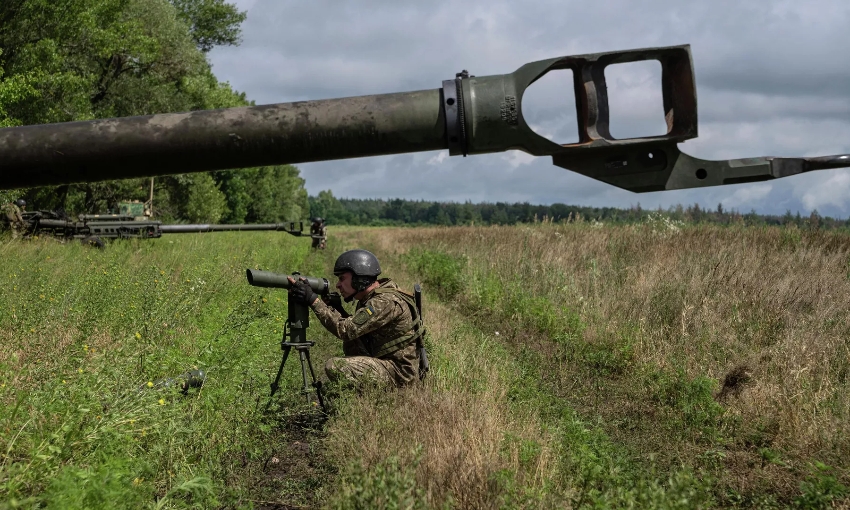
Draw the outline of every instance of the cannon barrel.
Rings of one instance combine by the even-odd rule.
[[[296,235],[301,235],[302,228],[296,228],[296,225],[292,223],[276,223],[274,224],[184,224],[162,225],[160,229],[162,233],[184,233],[207,232],[234,231],[284,231]]]
[[[451,156],[521,150],[536,156],[551,156],[555,165],[634,192],[642,192],[701,187],[776,179],[814,170],[850,166],[849,155],[802,158],[759,157],[720,161],[700,160],[679,151],[677,144],[697,136],[697,100],[690,46],[686,45],[559,57],[526,64],[510,74],[475,77],[464,71],[430,90],[226,109],[18,127],[0,129],[0,190],[36,186],[339,159],[448,149]],[[657,60],[662,66],[661,89],[667,129],[664,135],[619,139],[610,135],[608,93],[604,70],[610,65],[645,60]],[[572,70],[579,140],[572,144],[558,144],[534,132],[523,117],[522,104],[524,90],[547,73],[559,69]]]

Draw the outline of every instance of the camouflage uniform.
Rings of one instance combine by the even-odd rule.
[[[26,225],[23,219],[20,208],[15,204],[11,202],[2,205],[2,212],[5,219],[5,223],[8,223],[13,239],[17,238],[24,232]]]
[[[311,306],[320,322],[333,334],[343,341],[344,358],[331,358],[326,364],[325,369],[329,379],[333,381],[343,378],[355,383],[364,382],[368,380],[398,386],[409,384],[417,379],[419,359],[416,347],[413,318],[409,305],[391,289],[398,289],[397,285],[389,279],[379,279],[379,287],[357,303],[354,315],[345,318],[337,311],[318,298]]]
[[[327,233],[327,229],[324,223],[317,225],[314,222],[311,226],[312,247],[325,249],[325,244]],[[321,236],[319,237],[313,237],[315,236]]]

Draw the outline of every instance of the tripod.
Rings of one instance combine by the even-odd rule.
[[[312,403],[311,393],[315,391],[319,404],[325,411],[325,404],[321,390],[322,382],[317,380],[312,365],[309,350],[316,342],[306,340],[306,331],[309,324],[309,311],[307,306],[295,303],[290,295],[288,299],[288,317],[285,324],[281,344],[283,355],[275,380],[271,385],[271,392],[269,398],[269,402],[278,389],[283,370],[290,353],[293,348],[299,353],[303,385],[301,392],[306,395],[308,405]],[[310,377],[310,381],[308,385],[308,370]]]

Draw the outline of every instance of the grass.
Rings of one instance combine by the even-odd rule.
[[[850,237],[842,232],[803,232],[795,229],[685,226],[656,219],[643,225],[612,227],[596,223],[542,224],[512,227],[334,229],[326,252],[311,252],[303,240],[263,233],[177,236],[173,241],[112,243],[102,252],[45,241],[0,244],[0,275],[9,290],[0,297],[0,339],[7,348],[0,355],[0,507],[324,508],[829,508],[850,506],[847,313],[850,306]],[[269,382],[281,358],[278,343],[285,307],[283,292],[249,287],[243,279],[246,267],[327,275],[337,253],[362,246],[378,254],[385,273],[406,288],[422,281],[432,370],[424,384],[393,391],[340,392],[334,400],[334,411],[326,422],[302,402],[298,370],[290,364],[279,398],[264,412]],[[205,385],[187,394],[146,385],[198,366],[209,370]],[[341,347],[315,324],[309,331],[319,342],[312,355],[317,368]]]
[[[391,242],[414,251],[428,250],[439,254],[434,260],[463,260],[463,287],[453,300],[476,324],[502,330],[503,341],[540,356],[533,363],[546,383],[541,390],[573,409],[584,422],[597,423],[625,460],[615,462],[626,472],[628,463],[636,463],[640,472],[675,473],[683,466],[700,481],[708,506],[788,506],[807,499],[814,479],[825,479],[813,465],[831,466],[824,487],[836,482],[837,491],[825,490],[830,504],[843,500],[848,479],[848,423],[846,318],[849,292],[846,266],[850,241],[847,234],[760,229],[645,225],[613,228],[597,224],[542,224],[517,228],[489,227],[398,231]],[[429,265],[414,263],[418,270]]]
[[[285,271],[297,268],[309,274],[325,264],[302,243],[288,236],[185,236],[169,240],[116,242],[99,252],[76,244],[61,245],[50,240],[0,244],[0,276],[8,290],[0,298],[0,341],[5,347],[0,356],[0,492],[0,507],[97,508],[164,508],[244,506],[252,499],[277,499],[285,484],[271,482],[264,472],[268,458],[292,442],[281,417],[261,413],[269,382],[280,359],[279,339],[285,314],[285,293],[248,286],[243,273],[249,267]],[[173,388],[159,388],[156,382],[200,366],[208,372],[204,386],[184,396]],[[291,367],[281,396],[295,409],[296,369]],[[314,500],[309,493],[296,486],[298,504]],[[309,484],[310,472],[302,480],[285,482]],[[266,490],[249,485],[262,479]]]

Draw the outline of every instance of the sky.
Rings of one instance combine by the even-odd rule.
[[[814,156],[850,153],[850,3],[845,0],[603,0],[578,2],[561,0],[487,0],[449,1],[367,0],[353,1],[229,0],[247,13],[240,46],[215,48],[209,53],[215,75],[259,104],[435,89],[463,68],[478,76],[512,72],[527,62],[561,56],[690,43],[697,84],[700,136],[679,145],[681,151],[702,159],[723,159],[764,156]],[[298,164],[310,195],[330,189],[336,197],[488,202],[562,203],[588,206],[665,208],[679,204],[773,214],[818,212],[832,217],[850,218],[850,170],[826,170],[765,182],[696,189],[635,194],[554,166],[550,157],[533,157],[521,151],[453,158],[443,151]],[[665,130],[660,89],[660,63],[643,62],[610,67],[606,70],[611,106],[611,132],[616,138],[662,134]],[[570,72],[551,73],[530,87],[523,98],[522,113],[535,132],[563,144],[577,139]]]

